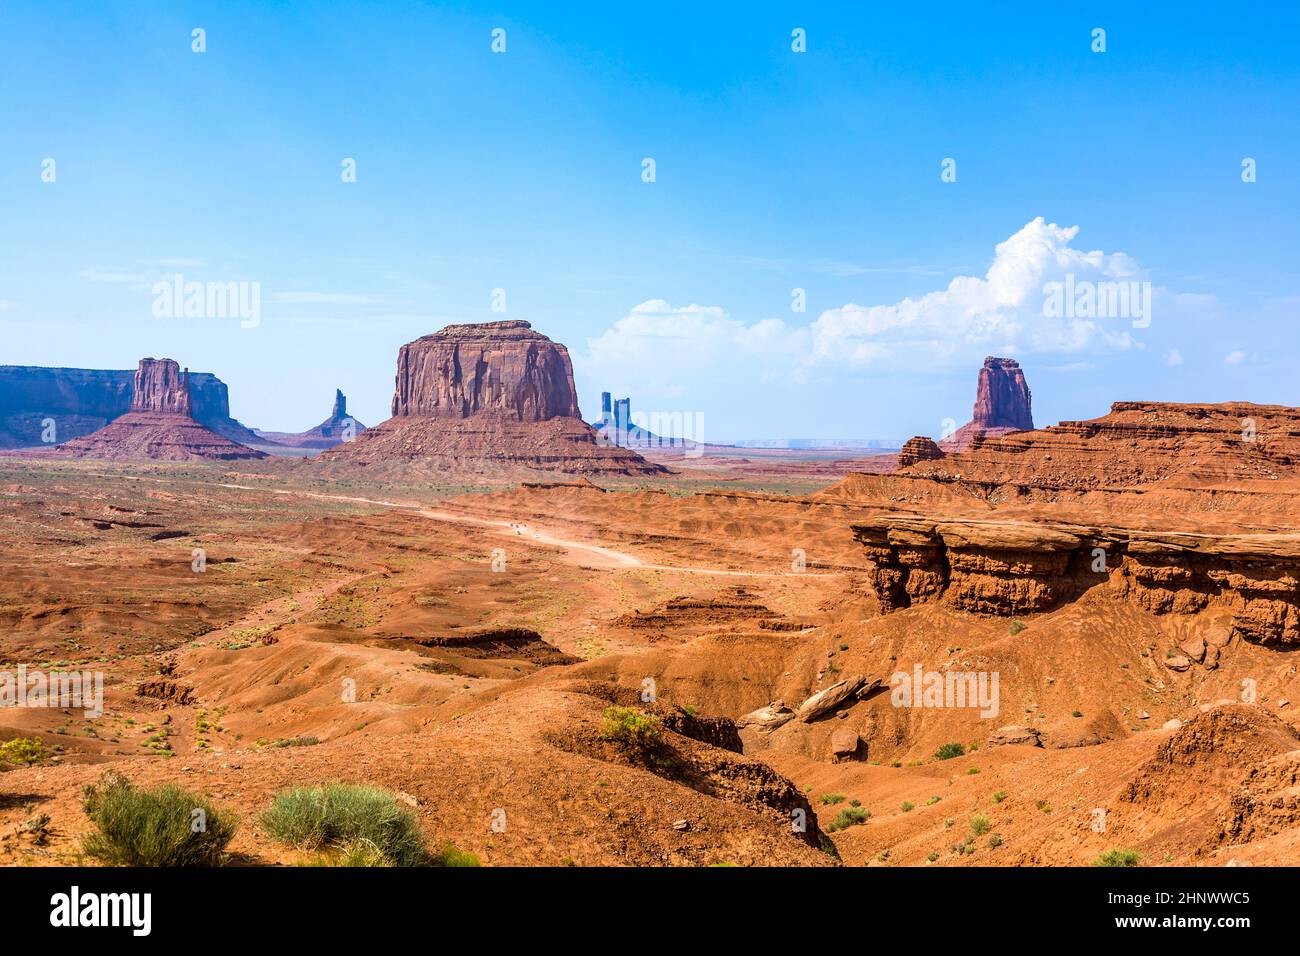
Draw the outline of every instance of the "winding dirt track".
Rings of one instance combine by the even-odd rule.
[[[219,484],[221,488],[266,492],[283,495],[378,505],[405,511],[436,521],[487,528],[503,537],[529,544],[563,548],[576,566],[597,569],[642,569],[706,575],[763,578],[795,576],[792,572],[778,573],[648,563],[629,553],[582,541],[566,538],[552,532],[504,520],[483,518],[451,511],[427,509],[413,504],[351,496],[333,495],[285,489],[271,489],[235,484]]]

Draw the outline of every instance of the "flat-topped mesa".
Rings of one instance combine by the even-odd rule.
[[[476,474],[506,467],[573,474],[622,476],[663,474],[668,470],[624,448],[599,441],[595,430],[581,419],[568,349],[533,330],[527,321],[507,321],[453,325],[404,345],[399,351],[391,418],[315,458],[318,463],[349,462],[359,465],[422,461],[442,470],[463,467]]]
[[[851,525],[854,536],[863,546],[869,562],[867,580],[885,612],[921,603],[940,602],[957,609],[983,614],[1012,615],[1045,611],[1095,588],[1112,598],[1133,602],[1154,614],[1194,614],[1213,607],[1229,614],[1227,635],[1264,645],[1300,646],[1300,533],[1200,534],[1008,520],[937,520],[916,515],[891,514],[868,517]]]
[[[545,421],[556,417],[579,418],[579,411],[571,361],[566,347],[533,330],[527,321],[511,320],[476,324],[452,325],[402,346],[399,353],[392,413],[394,417],[429,417],[463,419],[483,413],[524,422]]]
[[[1031,393],[1018,361],[1009,358],[987,357],[978,375],[977,392],[971,424],[982,430],[1001,428],[1020,430],[1034,429],[1031,406]]]
[[[188,368],[182,371],[178,363],[171,359],[144,358],[140,360],[134,379],[131,412],[150,412],[164,414],[173,414],[190,417],[192,408]]]

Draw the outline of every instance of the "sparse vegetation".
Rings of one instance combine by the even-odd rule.
[[[1027,626],[1024,622],[1017,620],[1010,623],[1009,630],[1010,635],[1015,636],[1025,630]]]
[[[846,829],[853,826],[865,823],[870,817],[869,811],[859,807],[851,807],[840,811],[827,829],[831,832]]]
[[[909,801],[904,801],[901,805],[901,809],[903,813],[909,812],[914,808],[914,804]]]
[[[1007,792],[1000,790],[993,793],[992,797],[995,803],[1002,803],[1007,797]]]
[[[946,760],[962,756],[966,753],[965,746],[960,743],[953,742],[946,743],[939,747],[935,754],[935,759],[940,760]]]
[[[981,836],[989,831],[990,827],[990,823],[986,816],[981,814],[977,814],[970,819],[969,825],[971,832],[976,836]]]
[[[827,805],[835,805],[842,802],[846,799],[845,795],[838,793],[824,793],[820,799],[822,804]]]
[[[320,786],[293,787],[280,792],[262,818],[262,825],[277,840],[300,849],[315,850],[330,848],[342,851],[344,858],[373,860],[368,865],[414,866],[439,861],[431,858],[424,845],[416,818],[393,794],[379,787],[336,783]],[[370,844],[386,863],[378,864],[366,844]],[[363,865],[357,861],[344,865]]]
[[[27,738],[19,737],[7,741],[0,746],[0,770],[6,770],[18,765],[32,765],[48,757],[49,753],[42,741],[37,738]]]
[[[942,799],[936,795],[928,799],[926,803],[927,807],[938,803]]]
[[[218,811],[204,798],[169,783],[150,789],[136,787],[120,774],[108,772],[96,783],[83,789],[83,809],[97,829],[83,840],[83,851],[92,858],[111,865],[158,867],[219,866],[225,861],[225,848],[235,833],[236,823],[228,813]]]
[[[601,738],[635,746],[645,746],[657,740],[660,734],[661,724],[658,718],[637,708],[613,705],[605,709],[600,734]]]
[[[1132,849],[1118,848],[1103,852],[1092,865],[1102,867],[1132,867],[1138,864],[1140,857],[1138,853]]]
[[[1003,841],[999,834],[995,833],[989,836],[988,845],[991,848],[995,848],[1001,845]]]

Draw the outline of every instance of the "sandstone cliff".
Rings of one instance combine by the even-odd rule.
[[[979,520],[938,521],[917,516],[883,515],[857,521],[851,528],[869,558],[868,582],[885,611],[938,600],[964,611],[1008,615],[1045,611],[1096,587],[1116,598],[1133,601],[1154,614],[1192,614],[1216,607],[1229,613],[1227,636],[1265,645],[1300,646],[1300,533],[1251,533],[1216,535],[1017,521]]]

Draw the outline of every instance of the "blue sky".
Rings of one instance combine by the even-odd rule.
[[[300,431],[325,417],[336,385],[367,424],[387,418],[397,347],[450,322],[522,318],[571,349],[583,412],[594,419],[601,389],[631,396],[634,409],[702,412],[709,438],[905,437],[967,420],[982,356],[1010,353],[1027,369],[1038,424],[1103,414],[1113,399],[1294,403],[1300,292],[1300,14],[1292,3],[1178,5],[1176,13],[1113,4],[1002,3],[886,11],[882,5],[743,4],[712,12],[702,4],[447,4],[41,3],[6,0],[0,21],[0,363],[128,368],[144,355],[167,356],[229,382],[233,414],[254,427]],[[1123,317],[1081,322],[1044,320],[1042,286],[1067,272],[1084,281],[1146,281],[1154,291],[1149,327]],[[179,271],[190,282],[260,282],[261,322],[253,329],[228,318],[155,317],[152,284]],[[791,51],[792,29],[806,29],[807,53]],[[191,52],[194,27],[206,29],[207,53]],[[1091,52],[1093,28],[1106,29],[1106,53]],[[341,162],[356,159],[357,182],[341,182]],[[1256,160],[1257,182],[1242,182],[1242,158]],[[506,30],[506,53],[491,52],[493,28]],[[943,159],[956,159],[957,181],[941,182]],[[791,311],[794,288],[806,289],[806,312]],[[492,312],[493,289],[505,289],[506,314]],[[41,182],[44,159],[56,160],[56,181]],[[654,158],[656,181],[642,182],[644,158]]]

